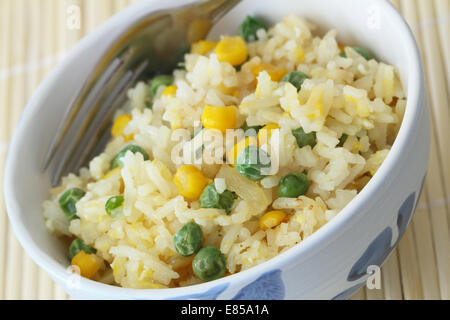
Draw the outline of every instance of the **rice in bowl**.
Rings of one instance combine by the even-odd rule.
[[[372,58],[368,52],[357,47],[343,46],[336,41],[337,31],[331,30],[322,37],[313,35],[314,25],[291,14],[268,30],[257,20],[248,17],[240,29],[240,37],[224,37],[218,41],[201,41],[192,45],[190,53],[186,55],[183,67],[174,71],[172,76],[162,76],[138,84],[128,92],[128,101],[116,115],[112,131],[113,138],[102,153],[90,161],[89,167],[63,178],[60,186],[50,190],[51,198],[43,203],[46,226],[55,235],[73,239],[68,256],[83,276],[106,283],[131,288],[165,288],[191,285],[248,269],[275,256],[301,242],[338,214],[370,180],[386,157],[399,129],[406,104],[405,95],[394,67]],[[225,261],[212,278],[203,275],[195,264],[205,250],[213,247],[218,252],[214,263]],[[180,246],[174,236],[190,222],[198,226],[195,248]],[[263,166],[246,163],[245,153],[252,149],[271,156],[271,167],[265,174]],[[219,139],[207,141],[208,134]]]

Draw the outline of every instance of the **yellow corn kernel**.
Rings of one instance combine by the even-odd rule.
[[[270,124],[269,124],[260,129],[257,136],[259,145],[267,144],[270,140],[273,130],[279,130],[280,128],[280,126],[278,124],[274,123]]]
[[[224,133],[225,133],[227,129],[234,129],[235,127],[237,110],[235,106],[227,106],[217,107],[208,105],[203,109],[202,119],[202,123],[205,128],[210,129],[216,129]]]
[[[256,77],[258,76],[260,72],[265,71],[268,73],[272,81],[274,81],[278,82],[282,80],[283,76],[287,73],[286,69],[281,67],[277,67],[267,63],[260,63],[262,64],[255,65],[252,69],[252,74]]]
[[[123,136],[125,142],[128,141],[132,140],[135,136],[133,134],[129,135],[125,135],[123,132],[124,130],[132,119],[131,115],[127,114],[123,114],[116,119],[112,127],[111,131],[111,135],[115,138],[120,137],[118,136]]]
[[[104,175],[102,179],[107,179],[116,174],[120,175],[120,193],[123,193],[124,189],[124,184],[123,180],[121,176],[121,169],[123,169],[119,167],[114,169],[109,171],[109,172]]]
[[[191,45],[191,53],[196,54],[204,55],[205,54],[212,51],[216,46],[217,44],[217,42],[213,41],[201,40],[197,42],[196,42]]]
[[[248,50],[245,41],[241,37],[237,36],[233,37],[229,37],[225,36],[219,42],[216,47],[215,52],[219,61],[223,62],[227,62],[234,66],[238,66],[245,62],[248,56]]]
[[[282,211],[270,211],[262,216],[259,222],[259,225],[260,229],[265,230],[273,228],[281,224],[287,217],[287,215]]]
[[[91,278],[96,274],[100,267],[94,254],[88,254],[83,251],[81,251],[76,255],[74,256],[71,262],[72,266],[77,266],[79,267],[81,276],[88,278]]]
[[[250,136],[241,140],[237,143],[231,148],[229,150],[227,154],[227,161],[233,166],[239,153],[247,148],[247,147],[252,145],[255,146],[257,145],[257,141],[255,137],[254,136]]]
[[[208,183],[207,179],[198,168],[192,165],[185,165],[180,167],[179,167],[173,179],[174,182],[178,190],[178,193],[186,198],[191,200],[195,200],[199,198],[203,190]]]
[[[176,94],[177,90],[177,86],[173,85],[170,85],[166,87],[161,94],[163,96],[174,97]]]

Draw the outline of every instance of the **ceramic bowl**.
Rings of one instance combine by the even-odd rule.
[[[407,94],[407,105],[403,123],[390,153],[371,181],[336,217],[303,242],[272,259],[253,268],[212,282],[182,288],[151,290],[138,290],[110,286],[83,278],[78,283],[67,270],[68,266],[66,247],[46,230],[41,211],[41,203],[47,198],[50,185],[49,175],[38,170],[41,162],[67,105],[79,87],[83,76],[92,69],[100,53],[107,47],[119,28],[134,18],[169,5],[167,1],[149,0],[139,2],[111,18],[77,44],[48,76],[31,98],[22,116],[10,145],[5,174],[5,195],[8,213],[17,238],[33,260],[73,297],[87,299],[335,299],[346,298],[365,283],[372,266],[380,266],[394,249],[412,217],[423,185],[429,152],[429,124],[421,62],[415,40],[407,25],[398,12],[387,1],[371,0],[304,0],[300,1],[282,0],[245,0],[226,15],[211,31],[210,37],[237,32],[237,27],[247,14],[260,16],[271,25],[289,14],[296,14],[317,24],[319,34],[333,27],[338,31],[340,42],[366,47],[380,59],[396,66]],[[177,6],[188,1],[172,0],[169,6]]]

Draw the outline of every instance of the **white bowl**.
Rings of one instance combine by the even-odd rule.
[[[414,39],[407,25],[400,15],[387,1],[371,0],[304,0],[300,1],[280,0],[245,0],[223,18],[212,30],[211,37],[235,33],[237,27],[247,14],[261,15],[267,22],[274,23],[289,14],[296,14],[309,20],[320,26],[320,32],[335,27],[342,42],[366,47],[380,59],[394,65],[398,70],[407,94],[407,107],[402,126],[388,157],[370,182],[335,218],[303,242],[278,256],[249,270],[211,282],[184,288],[150,290],[140,290],[115,287],[84,279],[75,285],[67,269],[68,265],[66,249],[58,239],[49,234],[45,228],[40,205],[48,197],[49,175],[40,173],[39,165],[68,103],[79,87],[82,76],[92,69],[97,58],[120,27],[133,18],[168,5],[165,1],[149,0],[140,2],[111,18],[77,44],[40,86],[28,103],[13,137],[8,155],[5,176],[5,198],[11,223],[19,241],[34,261],[71,295],[78,298],[117,299],[183,299],[187,298],[220,299],[317,299],[345,298],[362,286],[368,277],[367,268],[371,265],[381,265],[397,243],[409,222],[417,203],[426,171],[429,149],[429,126],[421,61]],[[170,1],[172,7],[187,1]]]

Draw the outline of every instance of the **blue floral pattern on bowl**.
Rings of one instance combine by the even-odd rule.
[[[351,296],[355,293],[363,286],[365,282],[361,282],[345,290],[339,294],[332,298],[332,300],[345,300]]]
[[[396,222],[398,230],[398,237],[394,245],[391,246],[393,232],[391,227],[386,227],[372,242],[353,266],[348,274],[347,281],[354,281],[359,279],[367,274],[367,270],[369,266],[374,265],[381,266],[381,265],[395,247],[405,231],[411,219],[413,213],[417,204],[416,197],[416,193],[412,192],[406,199],[399,208]],[[419,196],[422,189],[425,178],[424,176],[420,189]],[[346,291],[336,296],[337,297],[344,295]],[[353,289],[352,287],[347,290]]]
[[[232,300],[279,300],[284,299],[285,295],[285,287],[283,282],[281,278],[281,270],[273,270],[262,275],[256,279],[256,280],[242,288],[236,295]]]
[[[257,278],[257,279],[239,290],[239,292],[231,299],[236,300],[282,300],[285,296],[285,287],[281,278],[281,270],[277,269],[266,273]],[[214,300],[218,298],[218,296],[228,288],[229,284],[225,283],[214,287],[205,292],[175,297],[169,300],[184,300],[191,299]]]
[[[391,251],[392,229],[389,227],[387,227],[375,238],[363,254],[353,266],[351,269],[347,278],[348,281],[354,281],[359,279],[367,274],[367,270],[369,266],[374,265],[380,266],[385,259]]]
[[[406,230],[407,226],[410,221],[413,211],[413,209],[415,206],[415,192],[413,192],[413,193],[409,195],[407,199],[404,201],[399,210],[397,220],[397,225],[399,234],[398,237],[397,243]]]

